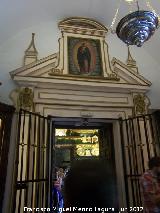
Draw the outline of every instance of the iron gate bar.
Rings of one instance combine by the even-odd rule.
[[[124,140],[123,129],[123,125],[122,121],[123,122],[122,118],[119,119],[120,127],[120,133],[122,134],[120,134],[122,146],[123,163],[124,176],[125,190],[127,204],[127,208],[129,208],[129,197],[128,186],[128,182],[126,178],[126,160],[124,146],[125,148]]]
[[[48,181],[45,182],[45,187],[47,192],[49,192],[49,148],[50,144],[52,141],[50,139],[50,129],[51,121],[49,116],[47,119],[47,125],[46,123],[47,127],[46,136],[47,140],[46,143],[46,147],[48,147],[48,149],[46,149],[46,162],[48,162],[45,166],[45,175]],[[48,206],[48,195],[46,195],[45,200],[45,206]]]
[[[140,120],[139,122],[139,117],[135,120],[137,120],[138,134],[139,141],[139,145],[138,145],[140,150],[141,158],[140,157],[141,163],[140,163],[142,166],[142,172],[143,174],[145,170],[144,163],[144,157],[143,148],[141,147],[143,147],[141,134],[140,133],[140,122],[139,124]],[[140,184],[139,179],[137,179],[138,185],[138,190],[139,194],[138,199],[139,197],[139,202],[137,203],[142,203],[141,197]],[[142,174],[138,174],[139,178],[141,175]]]
[[[160,146],[160,130],[159,132],[160,126],[160,115],[159,111],[153,113],[154,119],[156,117],[158,118],[153,120],[155,120],[155,125],[154,125],[156,130],[156,134],[157,138],[156,136],[157,141],[157,145],[158,143]]]
[[[138,162],[137,153],[136,148],[137,150],[136,143],[135,129],[134,124],[132,119],[131,121],[132,125],[133,139],[134,149],[135,155],[136,165],[136,169],[137,175],[139,173],[138,168]],[[138,185],[138,187],[136,187],[136,198],[138,199],[140,195],[140,192],[139,187],[140,189],[139,181],[137,181],[134,183]],[[135,204],[136,207],[137,205],[137,203],[133,203]]]
[[[52,170],[53,166],[53,158],[54,150],[55,146],[54,148],[55,138],[54,139],[55,135],[55,130],[53,121],[52,120],[51,127],[51,135],[50,133],[51,137],[51,153],[52,151],[51,159],[51,163],[50,178],[51,182],[53,179],[53,174]],[[52,208],[52,199],[53,201],[52,192],[52,184],[54,183],[50,182],[51,183],[50,186],[50,208]]]
[[[36,172],[36,176],[39,180],[40,176],[39,174],[40,174],[39,168],[40,170],[40,117],[38,117],[38,127],[37,142],[37,157],[36,161],[38,165],[37,164]],[[36,195],[36,201],[35,200],[36,206],[37,207],[39,207],[39,189],[39,185],[37,182],[36,187],[36,194],[37,196],[38,195],[37,197]]]
[[[142,138],[140,132],[140,126],[139,121],[139,117],[137,117],[137,125],[138,129],[139,143],[141,155],[142,165],[143,172],[145,172],[144,161],[144,157],[143,150],[142,146],[143,146],[142,142]]]
[[[48,144],[46,144],[48,147],[46,154],[46,162],[49,162],[50,159],[49,158],[50,154],[49,156],[50,150],[49,148],[50,146],[49,140],[52,144],[52,141],[50,139],[50,123],[51,125],[50,117],[48,117],[47,122],[47,131],[48,129],[47,134],[47,141],[46,143]],[[48,180],[46,183],[46,191],[49,192],[49,184],[50,180],[49,177],[50,179],[49,173],[50,171],[49,164],[50,163],[46,164],[46,177]],[[45,202],[46,206],[50,206],[49,205],[48,199],[50,201],[48,197],[48,195],[46,195],[46,204]]]
[[[131,153],[130,149],[133,150],[133,148],[131,144],[129,142],[129,133],[128,122],[126,119],[125,124],[126,122],[127,136],[127,141],[128,147],[129,161],[130,174],[132,174],[133,171],[131,159]],[[132,193],[134,191],[134,187],[132,179],[131,181],[131,187]],[[128,200],[129,198],[129,191],[127,194]],[[127,181],[127,188],[129,185],[128,186],[129,183],[127,179]],[[126,180],[127,175],[125,171],[126,176],[125,177]],[[126,157],[125,160],[127,161]],[[128,202],[126,203],[129,203],[129,199]]]
[[[133,168],[132,169],[131,157],[131,153],[130,149],[132,149],[132,145],[130,145],[129,140],[129,135],[128,130],[129,132],[128,127],[128,123],[126,119],[125,123],[126,122],[127,136],[127,147],[128,145],[127,149],[128,147],[129,162],[130,174],[132,174]]]
[[[136,158],[135,153],[135,151],[133,141],[133,135],[132,128],[131,119],[129,119],[128,122],[129,123],[130,137],[131,139],[130,140],[132,148],[131,151],[132,149],[132,156],[133,168],[133,172],[136,173],[136,167],[134,159]],[[133,204],[134,206],[136,202],[135,197],[136,196],[134,196],[136,192],[135,189],[133,179],[130,179],[132,186],[133,184],[132,195],[133,200]]]
[[[19,146],[18,146],[20,139],[20,133],[21,121],[21,117],[22,111],[20,110],[18,114],[19,114],[18,123],[18,130],[17,141],[18,143],[16,147],[16,160],[15,164],[16,162],[15,175],[15,181],[17,178],[18,170],[19,156]],[[16,186],[16,182],[13,184],[15,185],[14,190],[14,194],[13,205],[12,212],[14,213],[16,208],[16,193],[17,189]]]
[[[155,137],[153,126],[153,120],[150,114],[149,116],[149,121],[151,122],[149,122],[151,130],[151,135],[153,139],[155,145],[156,145],[156,144],[155,140],[156,142]],[[154,151],[154,155],[157,156],[156,146],[154,146],[153,147]]]
[[[31,183],[45,181],[49,179],[45,178],[44,179],[40,179],[28,180],[17,181],[18,185],[20,183],[25,183],[30,182]]]
[[[138,173],[138,164],[137,159],[136,144],[136,140],[135,136],[134,125],[133,120],[130,119],[129,121],[131,126],[131,133],[132,131],[131,136],[132,134],[133,149],[132,149],[134,154],[135,160],[135,171],[137,175]]]
[[[27,160],[26,158],[27,164],[26,173],[25,178],[28,179],[29,179],[29,167],[30,163],[29,165],[30,159],[30,144],[31,140],[30,142],[30,137],[31,131],[30,133],[31,129],[31,114],[29,114],[29,121],[28,132],[27,147]],[[25,206],[27,206],[28,198],[28,187],[26,187],[25,194],[25,199],[24,197],[25,202]]]
[[[151,157],[150,155],[149,142],[148,138],[147,129],[146,120],[144,116],[143,115],[144,125],[145,135],[147,147],[148,159],[152,158]]]
[[[21,143],[22,148],[21,155],[21,166],[20,177],[20,181],[22,181],[23,166],[23,159],[24,145],[23,146],[24,142],[24,133],[25,119],[25,111],[24,113],[23,124],[22,139],[21,138],[22,142],[22,145]],[[21,203],[22,193],[22,189],[20,189],[19,198],[18,209],[18,213],[20,213]]]
[[[42,176],[44,177],[45,176],[44,169],[44,165],[45,167],[44,163],[45,153],[44,154],[45,150],[45,118],[43,118],[43,126],[42,130],[43,128],[42,135],[42,140],[43,138],[42,142],[43,144],[42,148],[43,156],[42,154],[43,158],[43,172]],[[42,183],[42,203],[44,199],[44,183]]]
[[[4,140],[3,141],[4,137],[5,126],[3,118],[4,120],[4,116],[2,117],[3,116],[0,117],[1,121],[1,125],[0,128],[1,126],[0,133],[0,153],[2,153]],[[0,163],[1,161],[1,157],[2,157],[0,154]],[[1,171],[2,171],[2,170],[1,169]]]
[[[137,118],[141,118],[146,117],[151,115],[152,117],[152,114],[150,113],[146,113],[148,114],[139,115],[131,117],[129,117],[121,120],[124,120],[122,121],[133,119],[133,120]]]
[[[34,173],[35,163],[35,151],[36,145],[35,144],[36,138],[36,134],[34,134],[34,136],[33,139],[34,137],[33,146],[33,152],[32,165],[33,169],[32,170],[32,181],[33,179],[35,183],[34,177]],[[31,205],[33,209],[33,197],[34,183],[32,184],[31,195]],[[33,113],[34,117],[34,133],[36,132],[37,121],[35,113],[34,115]]]

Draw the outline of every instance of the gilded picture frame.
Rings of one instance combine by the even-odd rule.
[[[73,75],[88,76],[102,76],[103,72],[102,71],[102,65],[101,52],[100,41],[95,39],[87,39],[72,37],[68,37],[68,64],[69,74]]]

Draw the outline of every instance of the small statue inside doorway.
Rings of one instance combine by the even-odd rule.
[[[19,107],[24,109],[26,110],[30,110],[28,111],[32,110],[33,104],[33,93],[32,89],[31,89],[27,87],[26,87],[22,89],[19,94]]]

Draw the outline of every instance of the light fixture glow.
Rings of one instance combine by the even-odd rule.
[[[129,3],[130,3],[134,1],[135,0],[124,0]]]

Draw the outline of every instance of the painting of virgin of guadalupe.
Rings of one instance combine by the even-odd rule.
[[[98,40],[90,39],[86,39],[69,37],[68,40],[68,60],[69,70],[69,74],[85,76],[102,76],[102,64],[101,60],[100,41]]]

